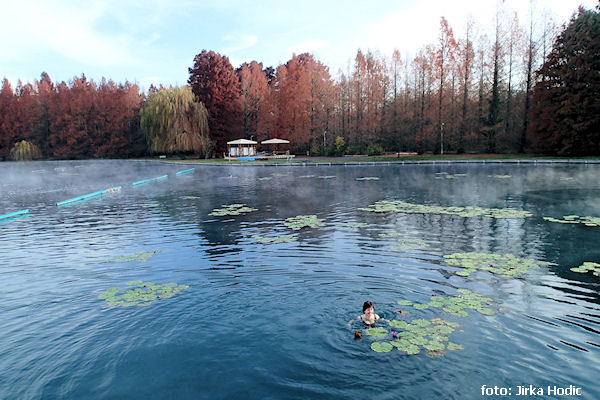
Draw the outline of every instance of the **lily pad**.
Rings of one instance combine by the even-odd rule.
[[[537,267],[551,265],[547,262],[517,257],[511,254],[468,253],[456,253],[448,255],[444,255],[444,261],[447,265],[456,266],[464,269],[455,273],[464,277],[479,269],[491,272],[497,274],[510,277],[519,274],[526,273],[530,267]]]
[[[376,352],[390,352],[393,348],[392,344],[388,342],[375,342],[371,343],[371,349]]]
[[[145,262],[151,257],[156,254],[162,252],[162,250],[153,250],[149,251],[143,251],[135,253],[131,255],[124,256],[120,256],[110,259],[102,261],[104,263],[125,262],[138,261]]]
[[[105,300],[106,305],[110,307],[114,307],[147,306],[151,304],[156,300],[169,298],[189,287],[188,285],[179,285],[175,283],[158,284],[151,282],[138,281],[127,282],[129,288],[123,289],[116,287],[111,287],[97,296],[98,300]]]
[[[280,235],[272,237],[253,235],[252,237],[257,243],[266,244],[289,243],[287,242],[297,241],[296,237],[289,235]]]
[[[563,217],[563,219],[550,217],[543,217],[544,220],[551,222],[566,224],[582,224],[586,226],[592,227],[596,227],[600,226],[600,217],[585,216],[581,217],[576,215],[568,215]]]
[[[438,214],[455,215],[463,217],[476,217],[483,216],[493,218],[519,218],[532,216],[531,212],[523,210],[518,210],[510,208],[486,208],[470,206],[452,206],[448,207],[440,206],[430,206],[419,204],[410,203],[398,200],[382,200],[358,210],[378,213],[395,212],[411,214]]]
[[[584,262],[581,266],[574,268],[569,269],[574,272],[581,273],[586,274],[584,273],[592,272],[595,276],[600,276],[600,265],[599,263],[589,262]]]
[[[299,230],[306,227],[312,228],[325,226],[322,219],[318,219],[316,215],[300,215],[288,218],[284,221],[284,225],[294,230]]]
[[[398,300],[397,303],[398,305],[407,306],[411,306],[413,303],[411,301],[407,300]]]
[[[374,327],[376,328],[371,328],[367,330],[368,335],[376,337],[381,337],[386,336],[388,332],[386,329],[379,327]]]
[[[464,346],[461,344],[457,344],[452,342],[448,342],[447,345],[447,349],[451,351],[462,350],[464,350]]]
[[[244,204],[232,204],[228,205],[222,205],[222,208],[215,209],[207,215],[214,216],[231,216],[243,214],[247,213],[258,210],[253,208],[248,207]]]

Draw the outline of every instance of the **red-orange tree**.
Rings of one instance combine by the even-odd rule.
[[[190,75],[188,80],[193,92],[205,106],[209,114],[209,126],[211,138],[215,143],[217,154],[225,153],[226,147],[226,142],[241,134],[241,113],[239,80],[228,58],[212,51],[203,50],[200,54],[195,56],[193,67],[188,69]]]

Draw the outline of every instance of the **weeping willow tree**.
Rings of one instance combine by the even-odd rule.
[[[206,108],[202,103],[195,101],[195,97],[189,86],[177,87],[164,88],[150,94],[145,104],[140,111],[141,121],[141,127],[144,132],[151,153],[191,153],[207,157],[211,154],[214,144],[209,138],[208,115]]]
[[[37,159],[41,158],[41,151],[36,145],[25,140],[15,143],[14,147],[11,149],[10,154],[11,159],[18,161],[30,160]]]

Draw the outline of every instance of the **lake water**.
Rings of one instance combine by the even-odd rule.
[[[482,386],[511,389],[514,399],[519,385],[541,387],[546,393],[533,399],[552,398],[546,386],[581,387],[582,399],[600,399],[600,277],[569,271],[585,262],[600,262],[600,227],[548,222],[543,217],[600,216],[600,165],[522,165],[484,164],[268,167],[198,166],[193,174],[176,176],[174,172],[191,167],[154,162],[68,162],[0,163],[0,214],[29,208],[30,215],[0,222],[0,399],[101,398],[105,399],[192,398],[296,399],[370,398],[379,399],[484,399]],[[359,314],[364,300],[374,301],[376,313],[387,320],[444,319],[461,325],[449,338],[465,349],[434,356],[424,351],[412,356],[395,349],[383,354],[370,349],[373,341],[392,340],[367,335],[355,341],[352,330],[363,330],[362,323],[346,324]],[[510,278],[484,271],[458,276],[459,268],[447,264],[442,256],[458,252],[506,253],[551,263]],[[425,205],[509,208],[530,211],[533,216],[503,219],[434,214],[377,213],[359,210],[381,200],[396,200]],[[144,307],[110,307],[97,296],[111,287],[127,288],[127,281],[188,284],[188,289]],[[396,304],[399,299],[425,304],[433,293],[441,297],[457,296],[457,289],[469,289],[493,299],[493,316],[469,310],[467,317],[457,317],[438,308],[420,309]],[[282,224],[287,217],[315,214],[325,225],[295,231]],[[120,185],[121,191],[58,208],[57,201]],[[257,210],[238,216],[209,216],[214,208],[241,202]],[[254,236],[291,235],[295,242],[260,244]],[[117,261],[113,259],[160,249],[147,260]],[[169,179],[132,187],[132,182],[169,173]],[[386,321],[377,325],[391,331]]]

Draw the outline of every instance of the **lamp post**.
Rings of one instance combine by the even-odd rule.
[[[442,121],[440,128],[440,134],[441,138],[440,147],[440,154],[442,155],[444,154],[443,149],[443,132],[444,124]]]

